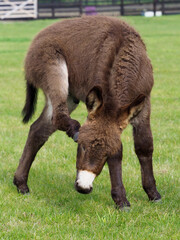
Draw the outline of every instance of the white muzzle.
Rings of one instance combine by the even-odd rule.
[[[75,185],[77,191],[81,193],[90,193],[92,190],[93,186],[93,182],[96,176],[97,175],[92,172],[84,170],[80,170],[79,172],[78,170],[77,177]]]

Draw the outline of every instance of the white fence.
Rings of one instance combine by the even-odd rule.
[[[33,18],[37,18],[37,0],[27,0],[23,1],[19,0],[20,1],[8,0],[0,0],[0,19],[4,20],[5,19],[10,19]]]

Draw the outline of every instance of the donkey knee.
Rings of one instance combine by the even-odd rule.
[[[66,132],[66,133],[69,137],[73,138],[76,133],[79,132],[80,125],[79,122],[73,119],[71,119],[69,115],[64,113],[60,113],[60,111],[58,115],[56,112],[53,116],[52,120],[52,124],[59,130]]]
[[[39,146],[43,145],[48,139],[51,133],[51,132],[48,126],[44,125],[43,127],[39,126],[37,122],[36,122],[31,125],[29,135],[30,139],[32,139],[34,144],[34,145]]]
[[[135,151],[138,156],[147,157],[148,157],[152,156],[153,152],[153,140],[152,136],[148,136],[138,135],[140,136],[135,136],[134,141],[135,139]]]
[[[135,144],[135,151],[138,156],[147,157],[152,156],[153,152],[153,144],[151,144],[151,142],[144,141],[140,144]]]

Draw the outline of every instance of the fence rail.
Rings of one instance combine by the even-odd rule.
[[[0,19],[33,18],[55,18],[72,17],[76,17],[80,16],[84,14],[91,15],[99,13],[105,15],[117,16],[122,15],[140,15],[147,11],[153,11],[155,16],[157,11],[161,11],[163,15],[164,14],[180,14],[180,0],[38,0],[21,0],[17,1],[13,0],[0,0]]]
[[[63,0],[48,0],[44,1],[40,0],[38,6],[38,18],[50,18],[71,17],[75,17],[80,16],[84,14],[95,14],[100,13],[106,15],[116,16],[121,15],[141,15],[145,11],[153,11],[155,16],[156,11],[160,11],[164,14],[180,14],[180,0],[108,0],[77,0],[73,1],[73,0],[69,1]]]

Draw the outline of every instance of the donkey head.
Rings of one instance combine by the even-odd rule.
[[[86,121],[80,129],[78,139],[77,162],[76,161],[77,175],[75,185],[76,190],[81,193],[90,193],[92,190],[92,184],[96,176],[100,174],[105,163],[108,158],[118,153],[121,148],[121,144],[120,135],[123,129],[127,126],[128,122],[128,117],[130,114],[130,104],[126,107],[119,113],[115,112],[114,114],[109,107],[109,110],[103,100],[103,96],[101,87],[94,87],[87,96],[86,100],[86,104],[88,111],[88,116]]]

